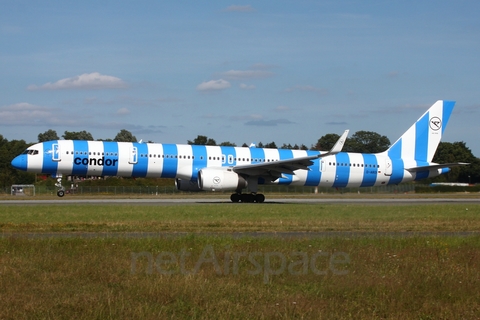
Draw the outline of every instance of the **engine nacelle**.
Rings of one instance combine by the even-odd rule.
[[[185,191],[196,192],[203,191],[199,188],[198,183],[199,182],[192,180],[182,180],[177,178],[176,180],[175,178],[175,183],[176,189],[180,191]]]
[[[203,168],[198,173],[198,185],[199,189],[206,191],[236,190],[239,190],[247,187],[247,181],[241,176],[234,172],[229,168]]]

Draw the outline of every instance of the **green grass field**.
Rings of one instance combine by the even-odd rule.
[[[256,204],[142,205],[0,205],[0,226],[3,236],[0,240],[0,319],[32,318],[74,318],[78,319],[159,318],[256,318],[275,319],[279,318],[430,319],[477,318],[480,313],[480,236],[420,236],[415,232],[455,232],[480,230],[480,206],[471,204],[384,206],[380,205],[298,204]],[[290,238],[266,237],[233,237],[228,234],[232,232],[319,231],[351,231],[372,232],[371,236],[300,237]],[[189,232],[182,236],[129,238],[115,237],[65,237],[65,232],[116,234],[126,232]],[[397,232],[413,231],[411,236],[380,236],[374,232]],[[32,234],[49,233],[48,238],[30,238]]]
[[[449,231],[480,231],[480,205],[474,204],[404,205],[315,204],[244,204],[234,205],[226,203],[210,204],[163,205],[97,205],[87,204],[65,205],[0,205],[0,231],[5,232],[52,232],[65,231],[88,232],[133,232],[150,231],[195,232],[298,231]]]

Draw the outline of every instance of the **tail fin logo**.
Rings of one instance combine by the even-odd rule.
[[[442,123],[441,119],[437,117],[432,117],[430,120],[430,128],[435,131],[439,131],[437,130],[441,129]]]

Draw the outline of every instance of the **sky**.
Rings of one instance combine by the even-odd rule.
[[[163,143],[185,143],[201,134],[220,142],[228,141],[240,145],[253,142],[314,145],[324,134],[364,130],[386,135],[393,144],[437,99],[453,100],[457,102],[442,141],[462,141],[480,158],[479,122],[480,118],[480,34],[480,1],[412,1],[408,0],[374,1],[319,1],[293,0],[240,2],[220,1],[126,1],[122,0],[42,1],[2,0],[0,14],[0,132],[7,140],[22,139],[28,142],[37,142],[38,134],[53,128],[60,136],[66,131],[88,131],[97,139],[113,139],[121,129],[130,130],[139,140]]]

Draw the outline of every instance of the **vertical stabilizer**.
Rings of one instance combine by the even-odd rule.
[[[386,151],[391,159],[405,159],[414,160],[418,162],[431,162],[454,107],[456,101],[449,101],[439,100],[426,111],[400,138]]]

